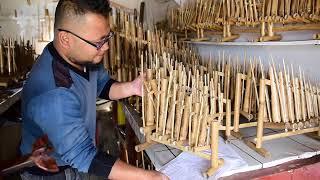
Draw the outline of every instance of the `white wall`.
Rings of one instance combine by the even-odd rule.
[[[17,38],[18,37],[23,37],[30,40],[33,38],[38,38],[39,27],[38,20],[39,17],[43,17],[45,13],[45,9],[49,9],[49,15],[53,16],[55,7],[58,2],[54,2],[47,0],[31,0],[31,5],[28,5],[26,0],[25,1],[19,0],[1,0],[0,5],[1,6],[0,13],[0,25],[1,27],[0,32],[0,36]],[[17,12],[17,17],[15,17],[15,9]]]
[[[193,44],[193,45],[199,52],[202,57],[208,61],[210,54],[218,58],[219,51],[222,57],[222,51],[227,55],[231,55],[231,58],[237,59],[236,58],[238,55],[241,62],[246,54],[247,59],[250,59],[247,57],[254,57],[258,58],[260,56],[265,67],[269,64],[272,56],[276,64],[280,64],[282,68],[282,60],[284,59],[286,63],[290,65],[292,64],[295,70],[295,73],[299,73],[297,72],[300,65],[302,70],[304,70],[306,75],[310,77],[314,80],[320,80],[320,45],[318,40],[317,45],[313,44],[305,45],[296,45],[294,43],[287,45],[279,44],[279,42],[269,43],[274,45],[215,45]],[[288,39],[295,40],[299,39],[302,40],[311,39],[313,32],[308,32],[304,32],[294,33],[283,33],[283,39],[287,41]],[[297,42],[296,44],[303,42],[309,42],[307,41],[292,41]]]
[[[0,36],[7,37],[23,37],[26,39],[38,38],[39,30],[38,17],[44,17],[45,9],[48,9],[51,16],[54,16],[55,8],[57,4],[57,0],[31,0],[31,5],[27,5],[27,0],[0,0]],[[145,10],[145,21],[149,28],[151,29],[154,24],[159,21],[164,19],[166,15],[167,10],[177,5],[175,1],[171,0],[113,0],[111,1],[129,9],[135,9],[140,10],[140,3],[144,1],[146,3]],[[15,17],[14,10],[17,10],[17,17]]]

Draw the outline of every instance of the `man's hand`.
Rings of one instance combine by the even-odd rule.
[[[143,86],[143,80],[145,77],[145,75],[141,75],[141,73],[135,80],[128,82],[117,82],[112,85],[110,89],[109,96],[111,100],[116,100],[126,98],[134,95],[141,96],[142,96]]]
[[[145,73],[144,75],[140,74],[136,79],[131,82],[132,84],[132,90],[134,94],[134,95],[141,96],[142,96],[143,88],[143,81],[145,77]]]

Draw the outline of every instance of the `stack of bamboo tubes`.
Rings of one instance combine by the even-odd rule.
[[[274,24],[277,23],[284,26],[277,28],[282,31],[295,30],[314,29],[319,30],[320,14],[320,2],[317,0],[309,0],[305,1],[297,0],[283,0],[281,1],[275,0],[192,0],[184,2],[186,3],[180,8],[174,9],[168,14],[169,26],[172,31],[180,31],[187,33],[187,31],[192,31],[197,33],[197,41],[202,40],[206,40],[209,38],[204,38],[204,30],[215,31],[223,31],[223,37],[220,41],[232,41],[238,38],[240,36],[231,34],[231,26],[234,26],[249,27],[242,30],[252,32],[248,28],[260,27],[261,36],[257,41],[263,41],[280,40],[282,36],[274,34]],[[237,31],[241,31],[241,29],[237,29]]]

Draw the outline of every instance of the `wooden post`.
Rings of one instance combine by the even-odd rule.
[[[231,135],[231,100],[229,99],[227,99],[226,108],[226,133],[225,131],[226,135],[227,141]]]
[[[207,171],[207,175],[210,176],[216,171],[219,166],[218,152],[218,148],[219,132],[219,122],[217,121],[212,121],[211,126],[211,140],[210,144],[211,150],[211,168]]]

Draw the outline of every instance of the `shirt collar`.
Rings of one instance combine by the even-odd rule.
[[[50,53],[53,57],[53,59],[61,63],[69,69],[73,71],[81,76],[86,79],[89,80],[89,73],[88,68],[86,68],[86,72],[80,70],[68,63],[59,53],[56,49],[53,44],[53,42],[50,42],[48,45],[48,49]]]

